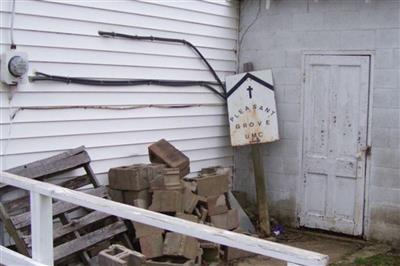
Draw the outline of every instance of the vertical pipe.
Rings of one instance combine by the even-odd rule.
[[[52,266],[54,265],[53,258],[53,228],[52,205],[52,198],[47,196],[42,195],[38,193],[31,191],[30,195],[31,209],[31,226],[32,248],[32,258],[36,261]]]

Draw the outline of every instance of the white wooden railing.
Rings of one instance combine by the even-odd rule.
[[[52,198],[68,202],[102,212],[156,227],[228,246],[277,259],[285,261],[291,266],[298,265],[314,266],[327,265],[328,261],[328,256],[321,254],[261,239],[184,220],[162,214],[101,198],[40,181],[3,172],[0,172],[0,182],[9,185],[30,191],[31,211],[32,251],[32,259],[10,250],[4,247],[0,246],[0,264],[9,265],[53,265],[53,235]]]

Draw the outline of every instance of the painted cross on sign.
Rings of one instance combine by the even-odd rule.
[[[231,141],[232,146],[238,146],[252,144],[271,142],[279,140],[278,125],[274,90],[271,70],[263,70],[246,73],[243,73],[226,78],[227,96]]]

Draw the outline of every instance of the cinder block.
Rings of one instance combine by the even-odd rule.
[[[111,189],[113,188],[108,187],[108,193],[112,200],[118,202],[122,203],[124,202],[123,193],[121,190]]]
[[[178,168],[182,171],[181,176],[187,172],[188,172],[188,168],[190,163],[189,158],[164,139],[162,139],[157,142],[153,144],[148,147],[149,153],[150,161],[154,163],[163,163],[172,168]]]
[[[132,221],[135,230],[135,234],[136,238],[141,238],[145,236],[154,235],[154,234],[157,235],[163,234],[165,232],[163,229],[155,227],[140,223]]]
[[[207,199],[207,203],[208,215],[211,216],[221,214],[228,212],[228,208],[226,202],[226,197],[223,193],[222,195],[213,197],[208,197]]]
[[[146,189],[147,190],[135,191],[124,191],[123,193],[124,203],[130,205],[138,207],[147,209],[148,207],[151,203],[151,193]]]
[[[183,208],[185,212],[190,214],[193,213],[194,210],[199,200],[199,199],[198,195],[194,194],[189,188],[185,188],[183,195]]]
[[[222,174],[220,175],[204,175],[200,176],[197,180],[197,194],[201,196],[211,197],[214,196],[218,196],[229,191],[229,176],[226,174]]]
[[[145,256],[138,252],[128,249],[124,246],[115,244],[110,246],[109,248],[104,250],[100,252],[98,256],[99,260],[99,266],[118,266],[145,265]]]
[[[148,259],[151,258],[161,257],[163,254],[163,239],[162,234],[150,234],[152,235],[147,235],[140,238],[139,241],[141,249],[142,254]]]
[[[256,254],[248,252],[248,251],[238,249],[230,247],[224,247],[223,252],[224,250],[224,260],[228,262],[238,259],[243,258],[255,256]]]
[[[149,210],[153,211],[162,212],[182,212],[183,208],[182,199],[182,193],[179,192],[174,190],[157,190],[153,192],[153,197],[151,207],[150,205]]]
[[[199,222],[199,218],[195,215],[188,214],[182,213],[176,213],[175,217],[189,221],[197,223]]]
[[[184,260],[176,258],[161,258],[157,260],[149,260],[146,262],[146,266],[194,266],[201,265],[194,262],[196,261],[192,260],[188,260],[184,259]]]
[[[201,255],[201,251],[199,242],[194,238],[187,236],[171,232],[168,232],[166,235],[163,250],[163,255],[176,256],[182,256],[188,259],[194,259],[200,255]]]
[[[215,227],[223,229],[230,230],[236,229],[239,225],[239,218],[238,211],[235,209],[231,210],[230,209],[227,213],[211,216],[210,215],[211,222]]]
[[[113,168],[110,169],[108,173],[109,179],[109,187],[113,189],[124,190],[131,190],[138,191],[149,188],[148,175],[148,170],[146,169],[146,165],[142,164],[137,165],[125,166]]]
[[[208,263],[209,264],[219,262],[220,254],[220,245],[215,243],[207,242],[200,242],[200,247],[202,248],[203,252],[202,258],[204,262]]]

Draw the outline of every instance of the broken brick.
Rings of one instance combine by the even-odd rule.
[[[108,173],[109,181],[109,187],[113,189],[124,190],[131,190],[138,191],[149,188],[148,176],[148,172],[146,168],[146,165],[142,164],[135,164],[137,165],[126,166],[111,168]]]
[[[99,264],[101,266],[116,266],[145,265],[145,256],[138,252],[129,249],[121,245],[114,244],[109,247],[109,248],[101,251],[98,256]]]
[[[168,232],[166,235],[163,250],[163,255],[176,256],[182,256],[189,259],[194,259],[201,254],[200,244],[196,239],[188,236],[172,232]]]
[[[214,197],[208,197],[207,199],[207,203],[208,215],[211,216],[225,213],[229,210],[228,209],[226,202],[226,198],[224,194],[222,194],[222,195]]]
[[[227,212],[227,213],[210,216],[211,222],[215,227],[227,230],[231,230],[235,229],[239,227],[239,217],[237,209],[232,209]]]
[[[185,212],[190,214],[193,213],[194,210],[199,200],[197,195],[192,192],[189,188],[185,188],[183,195],[183,208]]]
[[[182,195],[180,192],[173,190],[157,190],[153,192],[153,197],[151,207],[150,205],[149,210],[153,211],[162,212],[181,212],[183,209],[182,199]]]
[[[152,235],[147,235],[140,238],[139,237],[139,241],[141,249],[142,254],[147,258],[154,258],[159,257],[163,255],[163,238],[162,234],[150,234]]]
[[[164,232],[164,230],[160,228],[155,227],[148,225],[132,221],[135,230],[135,234],[136,238],[140,238],[146,236],[156,234],[156,235],[163,234]]]
[[[229,179],[228,175],[224,174],[220,175],[206,175],[200,176],[197,180],[197,193],[198,195],[207,197],[218,196],[227,192],[228,192],[229,188]]]
[[[153,144],[148,147],[150,161],[154,163],[163,163],[172,168],[179,168],[181,177],[187,172],[190,164],[189,158],[163,138],[157,142]]]

